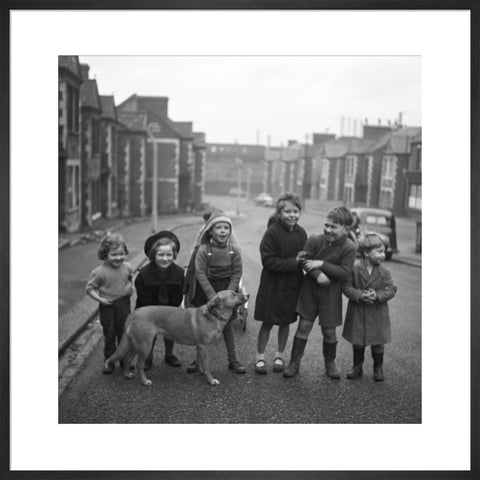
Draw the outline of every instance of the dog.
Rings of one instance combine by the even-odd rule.
[[[248,302],[249,295],[243,292],[235,292],[231,290],[224,290],[217,293],[215,297],[203,306],[186,308],[167,306],[147,306],[139,308],[129,315],[126,324],[126,328],[119,345],[114,354],[105,361],[105,367],[123,359],[125,378],[132,378],[134,373],[129,371],[129,366],[135,355],[137,355],[136,370],[145,386],[152,386],[152,381],[147,378],[144,371],[144,362],[150,351],[154,337],[159,333],[178,344],[197,346],[197,362],[200,372],[204,373],[210,385],[217,385],[221,382],[213,378],[209,365],[208,353],[206,347],[222,334],[223,329],[231,317],[234,309]]]

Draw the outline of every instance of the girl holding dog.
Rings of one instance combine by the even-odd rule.
[[[121,235],[106,235],[101,241],[98,252],[98,258],[104,262],[94,269],[90,275],[86,287],[86,293],[92,298],[99,303],[99,314],[104,336],[104,356],[107,360],[115,351],[120,341],[124,331],[124,326],[131,309],[130,298],[133,293],[133,273],[131,265],[125,259],[129,252],[125,241]],[[114,372],[114,365],[104,367],[103,373],[108,374]]]
[[[195,253],[194,268],[195,281],[189,282],[189,288],[186,294],[186,304],[196,307],[204,305],[214,297],[216,293],[222,290],[230,290],[237,291],[242,274],[242,261],[240,251],[237,245],[231,241],[232,231],[232,221],[222,210],[214,209],[207,221],[200,238],[200,245]],[[245,367],[237,358],[232,322],[235,317],[235,313],[222,331],[227,351],[228,361],[228,368],[235,373],[242,374],[246,373]],[[187,370],[190,374],[198,368],[195,363],[189,366]]]
[[[257,295],[254,315],[255,319],[262,322],[258,336],[255,372],[259,374],[266,374],[265,350],[268,342],[271,330],[274,325],[278,326],[277,350],[274,359],[273,372],[282,372],[284,368],[284,352],[288,337],[290,324],[297,320],[296,305],[298,294],[303,278],[302,268],[300,261],[303,248],[307,239],[306,231],[298,224],[302,207],[299,197],[293,194],[285,193],[277,200],[275,212],[269,221],[269,226],[260,243],[260,251],[263,268]]]
[[[170,231],[161,231],[147,238],[144,245],[144,251],[150,262],[140,270],[135,280],[135,286],[137,294],[136,308],[153,305],[165,305],[177,307],[181,305],[183,299],[184,277],[184,270],[175,263],[180,247],[180,243],[176,235]],[[164,362],[174,367],[180,367],[182,362],[173,354],[174,342],[164,337],[165,353]],[[145,369],[151,368],[153,363],[153,351],[155,343],[154,339],[150,353],[145,362]]]

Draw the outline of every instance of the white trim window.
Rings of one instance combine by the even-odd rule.
[[[410,185],[408,200],[408,207],[412,209],[422,210],[422,186],[420,185]]]
[[[80,205],[80,166],[77,164],[67,164],[67,210],[73,210],[78,209]]]

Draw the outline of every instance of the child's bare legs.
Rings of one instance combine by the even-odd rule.
[[[308,336],[313,327],[313,321],[310,321],[303,318],[300,318],[298,327],[294,337],[291,355],[290,362],[288,366],[283,373],[284,377],[290,378],[294,376],[298,373],[300,365],[300,361],[303,355],[307,342]]]
[[[257,343],[257,352],[255,368],[256,373],[263,374],[267,373],[265,361],[265,351],[273,324],[267,324],[263,322],[259,331]],[[284,325],[279,325],[278,332],[278,341],[277,351],[275,355],[274,370],[276,372],[282,372],[284,367],[283,355],[288,338],[289,330],[289,324]]]
[[[335,363],[337,342],[336,329],[335,327],[322,327],[323,343],[323,352],[325,363],[326,375],[333,379],[340,379],[340,373]]]

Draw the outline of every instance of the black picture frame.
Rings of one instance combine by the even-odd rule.
[[[138,0],[134,2],[123,0],[87,0],[83,1],[49,0],[7,0],[2,3],[0,9],[0,152],[0,293],[0,401],[0,479],[100,479],[145,480],[149,479],[180,480],[200,479],[211,480],[222,479],[275,480],[344,479],[469,479],[480,478],[480,445],[479,441],[480,421],[480,382],[479,359],[480,329],[476,315],[479,310],[480,288],[480,251],[479,247],[480,213],[479,156],[480,152],[479,77],[480,37],[479,31],[480,5],[479,1],[421,0],[414,1],[384,0],[259,0],[255,1],[195,0]],[[471,243],[471,458],[471,469],[467,471],[205,471],[10,471],[10,371],[9,348],[10,290],[9,279],[12,267],[9,257],[10,241],[10,167],[9,118],[10,83],[9,78],[10,50],[9,30],[10,11],[23,9],[39,10],[50,9],[120,10],[131,9],[333,9],[338,10],[407,9],[469,10],[471,14]],[[446,384],[455,382],[455,379],[445,379]]]

